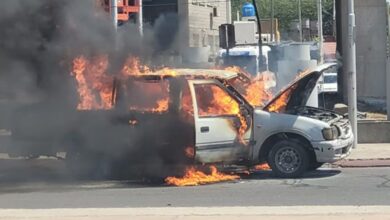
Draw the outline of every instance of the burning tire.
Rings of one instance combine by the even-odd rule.
[[[283,140],[276,142],[269,153],[268,158],[268,162],[272,169],[273,174],[278,177],[285,178],[293,178],[300,177],[304,172],[308,170],[310,161],[309,154],[303,146],[305,145],[302,142],[296,139],[289,139],[287,140]]]

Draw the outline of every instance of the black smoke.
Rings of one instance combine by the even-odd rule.
[[[83,121],[78,120],[75,111],[79,99],[74,78],[70,75],[72,60],[79,55],[90,57],[103,54],[108,54],[110,61],[109,72],[114,73],[121,69],[123,63],[129,55],[138,56],[152,63],[155,57],[178,50],[176,44],[178,28],[177,15],[163,16],[157,20],[153,26],[145,25],[143,36],[140,35],[137,24],[128,23],[115,30],[108,14],[101,8],[97,6],[95,0],[2,0],[0,10],[0,105],[1,109],[0,128],[8,128],[20,131],[12,133],[15,138],[18,134],[38,141],[50,136],[54,141],[61,130],[67,133],[68,143],[74,144],[78,137],[67,131],[71,128],[78,127],[82,123],[88,123],[87,119]],[[111,140],[112,135],[106,133],[117,132],[109,127],[111,123],[110,118],[98,118],[109,126],[98,133],[87,134],[90,137],[107,135],[106,142],[94,143],[101,148],[107,148],[110,143],[114,144],[116,140]],[[91,132],[90,128],[86,129],[86,133]]]

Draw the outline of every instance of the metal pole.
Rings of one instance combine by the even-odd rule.
[[[256,17],[257,18],[257,22],[259,37],[258,43],[259,51],[259,62],[258,60],[259,66],[259,71],[263,71],[264,70],[263,59],[263,55],[262,44],[263,46],[262,37],[262,32],[260,16],[257,6],[256,0],[252,0],[253,5],[254,5]]]
[[[318,0],[317,2],[318,14],[318,27],[319,45],[319,62],[321,65],[324,61],[323,48],[323,27],[322,22],[323,24],[322,7],[322,0]]]
[[[386,73],[387,71],[386,77],[387,81],[386,85],[387,91],[387,120],[390,120],[390,52],[388,49],[387,53],[386,66]],[[387,25],[388,29],[387,42],[389,45],[390,35],[390,13],[389,15],[390,9],[390,4],[388,1],[386,4],[387,14],[386,12],[387,18]]]
[[[301,0],[298,0],[298,6],[299,22],[299,30],[300,42],[303,42],[303,38],[302,27],[302,15],[301,6],[302,8],[301,4]]]
[[[118,4],[117,0],[111,0],[111,6],[110,10],[111,10],[112,21],[115,28],[116,30],[118,26]]]
[[[232,1],[228,0],[226,2],[226,18],[227,22],[225,22],[231,24],[232,22],[232,15],[231,6],[231,2]]]
[[[336,32],[337,27],[336,20],[336,0],[333,0],[333,36],[335,37],[337,33]]]
[[[354,0],[348,0],[348,42],[347,61],[348,59],[347,66],[347,72],[349,80],[348,87],[348,110],[349,120],[350,120],[355,138],[353,147],[356,148],[358,139],[357,134],[357,106],[356,83],[356,44],[355,27],[356,27],[355,23]]]
[[[274,28],[275,30],[274,23],[274,0],[270,0],[271,2],[271,42],[274,42],[274,35],[275,31]]]
[[[230,49],[228,32],[228,27],[229,26],[225,25],[225,39],[227,39],[226,42],[226,62],[225,66],[227,63],[227,66],[230,66]]]
[[[139,4],[138,3],[139,7],[138,20],[138,24],[140,36],[143,36],[143,3],[142,3],[143,1],[142,0],[138,0]]]

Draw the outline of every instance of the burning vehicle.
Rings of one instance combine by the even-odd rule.
[[[225,70],[175,69],[164,69],[153,71],[146,68],[133,68],[134,59],[123,67],[121,77],[108,77],[103,73],[108,68],[104,57],[91,62],[82,57],[74,61],[72,74],[77,81],[80,100],[76,111],[67,111],[67,117],[63,117],[62,110],[42,111],[42,106],[32,106],[16,112],[14,116],[15,122],[12,131],[13,143],[9,150],[13,156],[25,156],[54,155],[58,152],[66,151],[66,162],[72,172],[104,175],[122,171],[129,167],[140,173],[158,172],[161,176],[172,175],[176,169],[183,171],[181,166],[186,167],[196,164],[251,165],[267,162],[276,176],[285,178],[301,176],[304,172],[318,168],[324,163],[333,162],[345,158],[351,152],[353,137],[349,121],[341,115],[325,110],[305,106],[307,101],[321,74],[333,65],[326,64],[306,73],[273,98],[260,85],[238,71]],[[92,76],[101,78],[96,83],[90,84]],[[213,174],[220,176],[216,169],[212,168]],[[140,167],[133,164],[147,164]]]

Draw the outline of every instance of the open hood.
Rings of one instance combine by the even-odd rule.
[[[324,64],[317,67],[313,69],[309,70],[302,76],[298,78],[291,83],[286,88],[282,90],[272,99],[267,103],[263,109],[267,111],[274,112],[278,112],[282,113],[288,110],[298,106],[304,106],[307,104],[308,100],[316,85],[318,80],[324,71],[336,65],[335,63],[330,63],[328,64]]]

